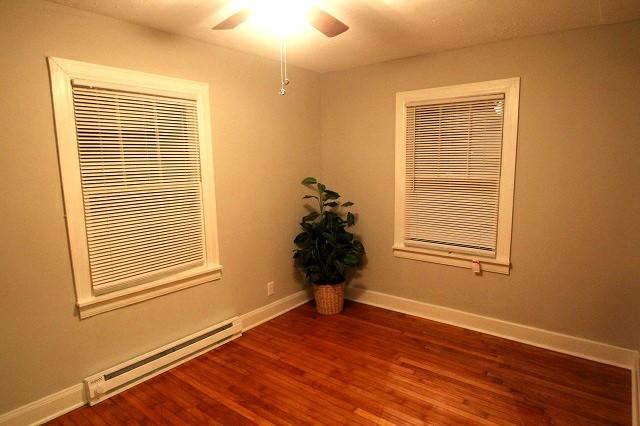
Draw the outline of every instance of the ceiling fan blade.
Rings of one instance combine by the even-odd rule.
[[[212,28],[214,30],[227,30],[232,29],[243,23],[251,14],[251,10],[249,8],[245,8],[233,14]]]
[[[327,12],[317,7],[313,7],[310,12],[307,19],[312,26],[328,37],[334,37],[344,32],[350,28],[345,24]]]

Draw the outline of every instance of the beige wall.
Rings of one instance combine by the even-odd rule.
[[[631,348],[640,348],[640,196],[640,21],[515,40],[358,68],[322,75],[322,155],[325,180],[355,202],[361,219],[358,227],[368,250],[368,266],[356,284],[373,290]],[[521,76],[519,132],[512,245],[512,272],[510,276],[488,273],[476,277],[470,270],[392,257],[394,201],[394,92]]]
[[[628,347],[640,348],[640,289],[636,271],[640,240],[637,216],[640,212],[639,184],[640,22],[512,41],[365,67],[321,76],[293,68],[290,95],[277,97],[278,65],[271,61],[36,0],[7,0],[0,2],[0,144],[0,414],[80,381],[83,377],[230,316],[257,308],[275,299],[266,297],[265,282],[276,280],[278,298],[300,289],[300,282],[291,265],[291,238],[297,229],[300,176],[323,174],[330,185],[354,201],[362,219],[358,228],[367,244],[369,264],[356,284],[379,291]],[[66,237],[46,60],[49,55],[209,82],[211,89],[213,135],[223,280],[189,289],[80,321],[74,311],[74,294]],[[511,276],[487,273],[477,278],[469,270],[393,258],[391,252],[393,222],[393,154],[394,92],[514,76],[522,76],[520,131],[516,186]]]
[[[279,67],[278,63],[44,2],[28,0],[0,1],[0,144],[0,414],[81,381],[83,377],[236,314],[243,313],[300,289],[293,272],[290,244],[303,208],[296,208],[303,192],[298,182],[304,176],[320,172],[319,115],[319,82],[317,74],[292,68],[290,93],[284,98],[278,96]],[[63,212],[46,56],[48,55],[208,82],[210,86],[221,255],[225,278],[213,284],[206,284],[80,321],[74,311],[74,293]],[[266,281],[276,280],[277,294],[269,299],[266,295]]]

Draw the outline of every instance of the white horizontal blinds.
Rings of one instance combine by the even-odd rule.
[[[203,215],[198,129],[196,101],[191,100],[74,85],[73,96],[92,286],[98,293],[105,291],[153,280],[165,274],[205,263]]]
[[[474,252],[483,255],[495,255],[496,249],[497,224],[503,123],[504,94],[470,98],[463,98],[426,104],[409,104],[406,108],[406,170],[405,243],[409,245],[431,245],[453,251]]]

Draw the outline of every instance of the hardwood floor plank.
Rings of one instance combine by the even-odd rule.
[[[183,364],[169,372],[188,385],[204,394],[212,400],[227,408],[228,414],[224,417],[232,419],[237,424],[249,424],[254,423],[265,426],[273,426],[273,424],[255,413],[244,405],[242,399],[235,395],[217,389],[215,382],[209,383],[201,380],[201,375],[191,369],[185,369]],[[210,405],[200,404],[197,406],[208,415],[216,419],[220,417],[221,407],[212,411]]]
[[[628,370],[598,363],[457,327],[348,301],[343,313],[335,316],[318,316],[311,304],[302,305],[247,332],[241,337],[117,395],[96,406],[80,408],[51,422],[57,425],[109,425],[120,424],[143,425],[317,425],[491,425],[631,425],[631,376]]]

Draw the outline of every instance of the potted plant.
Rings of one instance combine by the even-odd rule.
[[[302,199],[314,199],[318,207],[302,218],[301,224],[302,232],[295,237],[294,242],[297,247],[293,256],[297,264],[303,270],[308,281],[312,284],[317,311],[321,314],[329,315],[341,312],[343,305],[345,282],[347,271],[360,265],[365,251],[363,244],[351,233],[346,230],[355,224],[356,218],[354,214],[343,209],[354,205],[349,201],[342,203],[338,202],[340,195],[312,177],[307,177],[301,183],[314,191],[314,194],[305,195]]]

